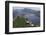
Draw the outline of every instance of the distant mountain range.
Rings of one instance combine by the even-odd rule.
[[[19,9],[13,10],[13,16],[25,14],[34,14],[38,16],[40,15],[40,11],[34,10],[27,8],[23,8],[25,9]]]
[[[24,15],[28,15],[30,17],[26,17],[29,19],[30,22],[31,19],[34,24],[39,24],[40,22],[40,11],[34,10],[27,8],[23,8],[25,9],[14,9],[13,12],[13,18],[19,15],[23,16]],[[31,15],[29,15],[30,13]],[[33,14],[34,15],[32,15],[32,14]]]

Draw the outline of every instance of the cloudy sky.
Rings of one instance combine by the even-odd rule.
[[[41,9],[37,7],[29,7],[31,8],[27,7],[14,7],[14,9],[22,9],[27,8],[38,11]]]

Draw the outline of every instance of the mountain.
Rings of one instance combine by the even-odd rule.
[[[33,22],[33,24],[39,24],[40,22],[40,11],[35,10],[27,8],[23,8],[25,9],[19,9],[13,10],[13,17],[15,17],[19,15],[21,16],[25,15],[23,16],[27,15],[28,20]]]

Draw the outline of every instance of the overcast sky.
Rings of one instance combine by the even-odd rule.
[[[14,7],[14,9],[22,9],[27,8],[38,11],[41,9],[37,7],[29,7],[31,8],[27,7]]]

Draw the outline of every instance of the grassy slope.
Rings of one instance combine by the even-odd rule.
[[[25,18],[23,17],[19,18],[21,17],[17,17],[15,21],[13,23],[13,27],[25,27],[26,25]]]
[[[13,21],[13,28],[20,27],[38,27],[36,25],[32,26],[29,25],[31,24],[27,24],[24,17],[19,18],[21,17],[17,17],[15,21]],[[38,26],[39,28],[39,25]]]

